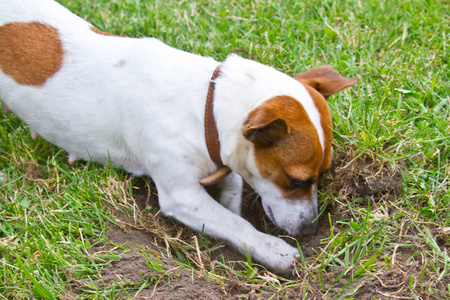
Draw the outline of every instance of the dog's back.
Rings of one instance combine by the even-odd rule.
[[[104,163],[110,160],[117,166],[138,174],[144,173],[131,150],[133,132],[141,130],[135,126],[145,126],[167,112],[178,110],[188,111],[182,105],[191,106],[190,99],[204,100],[196,94],[198,89],[179,74],[191,74],[194,80],[198,71],[207,78],[216,63],[211,59],[204,58],[172,48],[153,38],[132,39],[105,34],[52,0],[16,0],[12,1],[2,1],[0,13],[0,96],[4,104],[29,125],[33,131],[69,152],[71,163],[76,159],[92,159]],[[185,104],[176,102],[181,99],[181,90]],[[207,88],[205,79],[202,90]],[[147,116],[144,121],[138,116]]]
[[[43,23],[61,28],[64,26],[69,29],[76,23],[78,27],[77,30],[81,27],[89,28],[90,24],[79,17],[72,13],[64,7],[60,5],[55,1],[51,0],[2,0],[0,3],[2,8],[0,11],[0,26],[7,23],[28,22],[36,22]]]

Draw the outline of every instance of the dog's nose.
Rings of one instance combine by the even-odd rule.
[[[316,220],[317,221],[305,223],[303,227],[300,231],[300,235],[305,236],[312,235],[316,235],[318,231],[318,221]]]

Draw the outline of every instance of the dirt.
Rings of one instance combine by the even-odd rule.
[[[121,226],[110,225],[111,229],[107,234],[111,244],[99,245],[92,251],[109,251],[113,244],[122,245],[132,249],[118,260],[111,262],[102,269],[100,278],[95,279],[94,283],[101,287],[117,285],[133,288],[129,296],[121,293],[115,298],[154,299],[267,299],[275,293],[274,299],[294,299],[301,296],[300,284],[283,290],[275,291],[268,287],[255,286],[238,278],[235,272],[228,272],[218,261],[232,261],[231,266],[236,270],[244,270],[242,261],[246,261],[245,257],[229,247],[214,239],[210,239],[203,245],[203,238],[183,225],[171,219],[158,215],[157,190],[149,178],[134,179],[133,195],[134,201],[141,213],[142,217],[139,222],[120,213],[116,216]],[[347,153],[336,156],[333,170],[321,181],[321,188],[327,189],[329,193],[346,201],[379,201],[383,199],[394,199],[399,193],[402,187],[402,177],[385,164],[381,164],[372,158],[367,157],[351,160],[356,155]],[[319,233],[311,237],[298,239],[305,258],[315,258],[320,252],[321,240],[330,237],[330,215],[332,224],[338,229],[337,223],[343,216],[337,204],[330,203],[319,219]],[[274,227],[265,215],[258,196],[249,186],[245,186],[243,197],[243,217],[247,219],[260,231],[280,235],[280,230]],[[357,282],[362,285],[358,288],[359,299],[369,299],[373,296],[381,297],[375,290],[380,287],[373,282]],[[308,274],[298,274],[296,279],[302,279],[315,294],[311,295],[311,299],[321,299],[326,296],[312,282],[308,282]],[[149,267],[149,262],[143,254],[159,255],[160,267]],[[197,271],[193,271],[176,262],[175,257],[194,266]],[[79,294],[83,284],[74,280],[73,295]],[[141,283],[152,281],[151,288],[140,289],[134,283]],[[219,274],[225,272],[228,276],[222,277],[207,274],[212,268]],[[207,254],[200,251],[219,248]],[[171,257],[161,255],[168,252]]]
[[[99,287],[105,287],[110,285],[115,282],[131,286],[133,282],[140,282],[149,281],[154,283],[152,289],[145,289],[139,292],[134,291],[130,294],[137,299],[203,299],[207,294],[209,299],[233,299],[240,294],[248,293],[248,290],[242,288],[236,289],[227,285],[222,287],[211,279],[204,278],[183,267],[176,263],[170,258],[160,256],[158,265],[161,267],[161,271],[156,268],[152,269],[147,265],[148,260],[142,255],[144,249],[152,253],[156,253],[155,245],[151,243],[150,235],[141,230],[131,229],[124,231],[118,228],[113,228],[107,235],[109,239],[115,243],[126,245],[126,247],[137,249],[129,252],[120,259],[106,266],[102,271],[102,277],[95,282]],[[119,295],[119,297],[125,297],[125,295]]]
[[[323,180],[322,185],[332,186],[334,192],[339,198],[351,200],[358,198],[377,201],[391,199],[395,199],[400,192],[403,186],[403,182],[400,169],[393,170],[387,162],[380,162],[372,156],[366,155],[358,157],[354,150],[349,152],[336,155],[333,161],[334,165],[329,175]]]

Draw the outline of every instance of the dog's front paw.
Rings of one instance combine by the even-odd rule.
[[[299,257],[299,250],[289,245],[283,241],[284,245],[275,250],[275,256],[273,260],[268,264],[274,273],[286,277],[291,274],[294,267],[294,263],[295,259]]]
[[[263,265],[267,267],[267,269],[279,275],[284,276],[288,276],[294,268],[294,263],[295,259],[299,256],[299,252],[297,248],[291,246],[287,243],[281,239],[276,237],[264,234],[264,238],[262,240],[262,247],[258,249],[253,257]]]

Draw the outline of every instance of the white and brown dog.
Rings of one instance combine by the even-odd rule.
[[[197,230],[226,241],[275,272],[286,272],[291,266],[299,250],[277,237],[259,232],[240,216],[241,206],[242,178],[259,193],[266,213],[274,223],[292,235],[315,233],[317,226],[317,183],[319,176],[330,168],[332,159],[332,120],[325,98],[356,83],[356,78],[346,79],[328,66],[321,66],[292,78],[270,67],[231,54],[223,63],[172,48],[153,38],[129,38],[113,36],[100,31],[52,0],[2,0],[0,4],[0,93],[4,114],[10,109],[29,125],[35,138],[38,134],[67,151],[71,163],[77,159],[92,160],[102,163],[110,161],[134,174],[151,176],[157,186],[161,211]],[[209,196],[204,187],[217,183],[223,190],[219,203]]]

